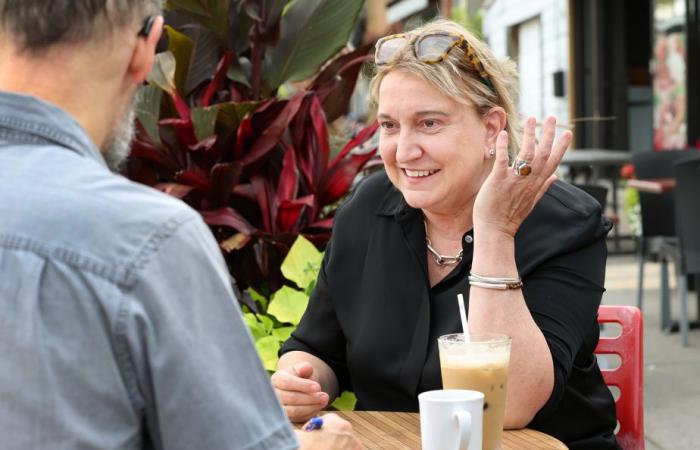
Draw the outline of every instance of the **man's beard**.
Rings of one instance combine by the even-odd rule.
[[[134,137],[135,131],[135,123],[137,99],[135,98],[121,119],[114,128],[110,136],[103,147],[103,154],[108,167],[115,173],[121,173],[124,168],[126,159],[129,155],[131,148],[131,143]]]

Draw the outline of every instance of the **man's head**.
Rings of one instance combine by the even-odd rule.
[[[153,63],[155,46],[162,31],[162,18],[157,17],[143,33],[146,18],[160,15],[162,0],[0,0],[0,89],[37,96],[64,109],[80,123],[100,148],[111,168],[116,170],[127,154],[133,130],[134,95],[138,86],[147,77]]]
[[[0,27],[10,36],[19,50],[37,55],[59,44],[77,44],[88,40],[106,38],[112,33],[133,23],[141,21],[148,16],[160,14],[161,8],[161,0],[0,0]]]

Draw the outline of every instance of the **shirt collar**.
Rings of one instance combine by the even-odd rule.
[[[376,211],[377,214],[383,216],[400,216],[414,209],[409,206],[405,200],[401,192],[393,186],[390,187],[385,194]]]
[[[9,129],[32,138],[32,142],[43,141],[57,145],[94,160],[106,167],[106,163],[102,155],[94,143],[79,123],[65,111],[45,101],[35,97],[0,90],[0,128]]]

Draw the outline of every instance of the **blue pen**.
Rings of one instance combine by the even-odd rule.
[[[319,416],[310,419],[309,421],[303,428],[304,431],[311,431],[321,429],[323,425],[323,418]]]

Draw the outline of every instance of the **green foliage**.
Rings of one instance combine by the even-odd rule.
[[[244,320],[248,326],[260,358],[266,370],[273,372],[277,366],[279,349],[296,328],[308,304],[310,294],[313,289],[322,263],[323,253],[319,252],[311,242],[299,235],[282,264],[282,272],[289,281],[293,281],[299,289],[288,286],[284,286],[273,294],[270,301],[260,294],[252,289],[247,290],[256,303],[260,312],[256,314],[248,312],[244,314]],[[353,392],[345,391],[332,403],[331,407],[336,410],[353,410],[357,400]]]
[[[299,235],[282,263],[281,270],[287,279],[294,282],[299,289],[284,285],[272,295],[269,301],[263,296],[252,289],[247,290],[256,303],[260,312],[257,314],[249,313],[243,314],[254,340],[260,357],[266,369],[274,372],[278,359],[277,354],[282,343],[287,340],[298,324],[308,304],[310,294],[321,266],[323,254],[316,249],[314,245],[301,235]]]
[[[639,194],[637,190],[630,187],[626,187],[624,192],[623,207],[623,211],[632,231],[633,235],[637,236],[641,236],[641,211],[639,201]]]
[[[337,410],[344,411],[349,411],[354,410],[357,400],[357,399],[354,393],[348,391],[344,391],[339,397],[337,397],[331,406]]]
[[[480,12],[472,16],[468,15],[466,7],[453,7],[450,12],[450,19],[460,24],[475,35],[477,38],[482,39],[482,16]]]

